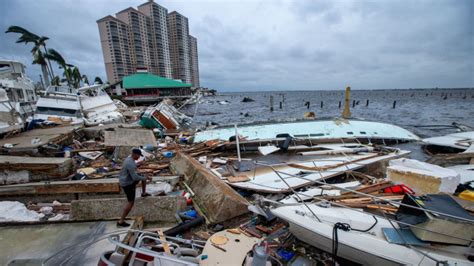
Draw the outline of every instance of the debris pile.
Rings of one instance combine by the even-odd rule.
[[[146,189],[150,197],[138,197],[130,215],[136,219],[124,238],[110,237],[109,241],[121,248],[114,251],[103,251],[102,262],[126,262],[170,258],[175,262],[189,261],[205,265],[225,264],[231,261],[241,265],[261,265],[265,264],[304,265],[335,262],[342,263],[345,259],[363,264],[386,263],[419,264],[421,257],[393,235],[402,234],[412,241],[426,244],[422,247],[435,258],[463,264],[467,259],[450,253],[439,253],[427,243],[467,245],[465,239],[457,241],[428,237],[409,226],[426,226],[435,231],[446,225],[432,228],[434,214],[427,203],[416,206],[415,210],[424,212],[406,223],[408,199],[418,203],[440,193],[450,194],[449,207],[458,211],[448,217],[462,217],[467,225],[472,221],[472,180],[465,167],[472,165],[474,155],[470,146],[460,153],[433,156],[431,163],[407,159],[411,152],[387,146],[392,143],[420,140],[416,135],[397,126],[380,123],[350,120],[321,121],[307,120],[302,122],[218,128],[196,132],[190,129],[190,119],[165,101],[158,105],[146,108],[132,108],[116,103],[128,122],[87,127],[70,126],[35,129],[1,140],[0,161],[0,222],[6,224],[26,222],[58,223],[65,220],[76,222],[113,220],[119,218],[126,201],[118,180],[123,161],[133,148],[139,148],[142,155],[136,162],[138,174],[152,177]],[[366,241],[368,249],[351,251],[358,241]],[[343,241],[347,247],[337,252],[338,241]],[[157,228],[154,223],[166,223],[172,226]],[[384,254],[394,242],[393,254]],[[456,145],[464,145],[471,142],[457,140]],[[398,254],[410,254],[399,261]],[[378,261],[379,255],[385,259]]]

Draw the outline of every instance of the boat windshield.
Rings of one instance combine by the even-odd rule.
[[[64,116],[77,117],[81,117],[81,115],[80,110],[70,109],[59,108],[49,107],[44,107],[38,106],[37,109],[36,113],[39,114],[49,115]]]

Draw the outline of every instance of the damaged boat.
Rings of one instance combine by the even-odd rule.
[[[231,186],[242,189],[268,193],[282,193],[289,192],[294,189],[310,185],[317,181],[325,180],[342,174],[347,171],[359,169],[374,163],[388,160],[408,155],[411,152],[402,150],[396,150],[388,153],[364,152],[342,156],[326,157],[303,161],[297,161],[275,164],[268,164],[256,162],[259,167],[249,171],[237,173],[239,177],[245,177],[245,182],[231,182],[227,180]]]
[[[7,93],[4,89],[0,89],[0,136],[11,132],[20,131],[24,127],[24,122],[20,115],[13,106],[10,101],[8,97]]]
[[[11,104],[20,115],[24,123],[33,116],[37,99],[34,85],[31,79],[27,77],[24,64],[18,61],[4,60],[0,60],[0,88],[4,89]]]
[[[25,65],[20,62],[8,60],[0,60],[0,134],[3,134],[11,132],[21,131],[33,115],[37,98],[33,82],[26,76],[25,69]]]
[[[140,121],[140,125],[146,128],[152,129],[156,128],[162,130],[179,130],[184,129],[189,127],[191,122],[191,118],[182,113],[175,108],[170,100],[165,100],[153,106],[148,107],[145,111],[141,116]]]
[[[77,90],[79,94],[79,98],[84,116],[84,122],[86,126],[95,126],[100,124],[119,123],[124,122],[123,114],[119,112],[117,106],[107,93],[103,89],[103,85],[95,84],[91,86],[86,86],[82,87]]]
[[[68,125],[78,125],[83,124],[84,120],[79,97],[76,89],[66,85],[59,86],[50,86],[46,89],[45,94],[38,99],[34,119],[35,123],[59,125],[65,124]]]
[[[365,265],[432,265],[436,264],[451,265],[473,265],[468,257],[472,255],[472,250],[467,246],[460,246],[432,243],[419,240],[409,231],[402,230],[396,221],[390,221],[386,218],[378,216],[358,210],[331,206],[326,204],[320,206],[314,203],[304,204],[284,205],[271,210],[272,214],[290,223],[290,231],[299,239],[332,254],[335,260],[340,257]],[[466,235],[466,241],[471,241],[470,236]]]
[[[474,131],[470,131],[466,132],[463,132],[445,135],[446,136],[440,136],[436,137],[426,138],[422,140],[427,150],[433,153],[443,152],[446,153],[456,153],[471,150],[474,152]]]
[[[238,128],[238,134],[246,142],[262,142],[274,140],[279,141],[283,141],[289,137],[296,141],[323,141],[328,142],[336,140],[346,139],[357,140],[363,143],[394,143],[401,142],[418,141],[420,138],[413,133],[407,130],[395,125],[385,123],[357,120],[335,119],[337,120],[303,121],[278,123],[249,125],[240,125]],[[197,143],[217,139],[226,141],[235,139],[236,131],[234,126],[229,126],[202,131],[195,134],[193,141]]]
[[[44,96],[40,97],[38,101],[34,121],[46,124],[53,124],[60,125],[64,124],[71,125],[77,125],[84,124],[87,126],[92,126],[123,121],[123,116],[118,110],[115,104],[102,88],[102,85],[98,85],[86,86],[76,89],[66,85],[59,86],[49,86],[46,91]]]

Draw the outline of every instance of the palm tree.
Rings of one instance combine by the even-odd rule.
[[[55,76],[51,81],[51,85],[56,86],[60,86],[61,80],[62,79],[58,76]]]
[[[26,44],[31,43],[35,44],[31,52],[33,56],[33,64],[37,64],[41,65],[42,71],[46,86],[50,84],[49,80],[54,78],[54,72],[51,64],[49,60],[45,56],[47,53],[46,42],[49,38],[44,36],[40,36],[29,31],[21,27],[17,26],[10,26],[5,33],[17,33],[21,34],[16,43],[24,43]],[[40,49],[43,48],[43,51]]]
[[[102,85],[103,83],[103,82],[100,77],[95,77],[94,82],[94,83]]]
[[[71,64],[66,63],[66,62],[62,55],[54,49],[48,49],[47,52],[46,57],[50,60],[57,63],[59,66],[59,68],[63,69],[63,75],[68,85],[74,87],[74,88],[78,88],[82,79],[82,77],[80,74],[79,69],[75,66]]]
[[[79,70],[77,66],[74,66],[72,70],[72,86],[75,88],[79,88],[81,83],[82,77]]]
[[[87,76],[86,75],[82,75],[82,79],[83,83],[89,85],[89,81]]]

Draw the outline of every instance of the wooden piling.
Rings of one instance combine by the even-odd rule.
[[[396,107],[397,100],[396,102],[396,99],[393,103],[393,109],[397,108]]]
[[[366,107],[370,106],[369,105],[369,99],[367,99],[366,102]]]
[[[340,110],[341,106],[341,101],[339,101],[338,107]]]
[[[274,109],[273,106],[273,99],[274,101],[273,96],[272,94],[270,97],[270,110],[272,113]]]
[[[323,108],[324,104],[322,100],[321,103],[321,108]]]
[[[351,117],[350,106],[350,87],[347,87],[345,93],[345,106],[342,115],[343,118],[347,119]]]
[[[352,107],[355,108],[356,102],[354,99],[353,102]]]
[[[280,100],[279,104],[279,108],[282,109],[282,102]]]

